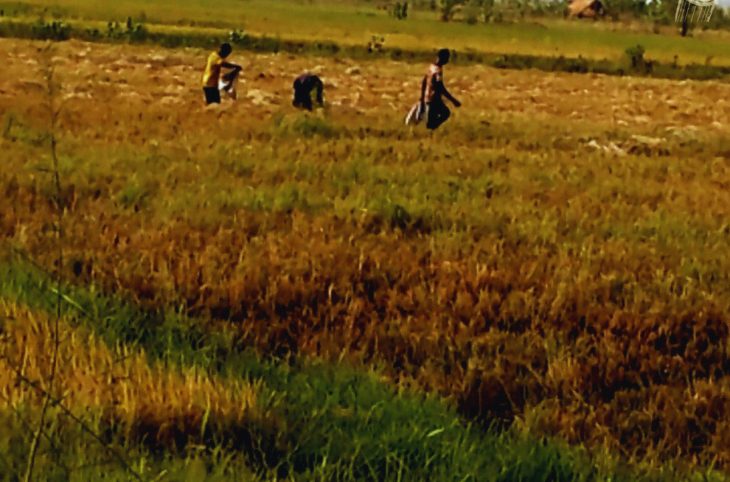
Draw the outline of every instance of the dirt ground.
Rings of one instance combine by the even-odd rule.
[[[465,119],[512,115],[551,124],[576,121],[635,129],[639,132],[656,132],[673,128],[686,128],[730,133],[730,84],[712,81],[676,81],[528,71],[499,70],[487,67],[454,65],[446,68],[447,86],[465,105],[457,114]],[[126,112],[165,112],[181,122],[193,121],[201,115],[209,118],[203,105],[200,79],[207,52],[197,49],[174,50],[145,46],[91,44],[73,41],[53,45],[50,55],[42,53],[43,43],[2,39],[0,45],[4,74],[0,79],[0,112],[22,112],[37,109],[45,95],[43,72],[51,58],[57,81],[61,84],[64,106],[79,125],[105,122]],[[291,84],[296,75],[307,70],[318,73],[326,82],[326,97],[332,114],[347,119],[365,118],[364,123],[398,125],[411,104],[417,100],[420,80],[426,66],[387,61],[357,63],[349,59],[297,57],[286,54],[255,54],[235,51],[232,60],[245,66],[239,101],[207,109],[225,111],[243,123],[290,108]]]

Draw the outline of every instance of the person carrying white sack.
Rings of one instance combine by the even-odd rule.
[[[238,99],[237,92],[237,88],[239,76],[242,70],[234,70],[227,73],[222,76],[219,81],[219,90],[222,95],[226,95],[230,98],[234,100]]]
[[[229,43],[223,43],[220,47],[218,51],[211,53],[208,58],[202,80],[206,104],[220,104],[221,100],[221,89],[230,94],[233,89],[233,95],[235,95],[235,85],[238,75],[242,70],[242,66],[231,63],[226,60],[231,54],[233,49]],[[222,69],[228,69],[231,70],[222,76]]]
[[[414,125],[420,123],[424,117],[427,119],[427,128],[430,130],[435,130],[450,118],[451,112],[442,99],[445,98],[452,102],[456,107],[460,107],[461,103],[455,98],[451,94],[445,87],[443,79],[443,66],[449,63],[450,57],[450,51],[447,49],[441,49],[438,53],[436,61],[430,65],[427,73],[422,80],[420,97],[419,102],[413,106],[406,117],[405,122],[406,125]]]

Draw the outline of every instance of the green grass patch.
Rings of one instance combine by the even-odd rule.
[[[397,20],[373,2],[353,0],[278,0],[274,2],[267,0],[221,0],[212,9],[206,0],[186,0],[175,2],[168,0],[125,0],[102,5],[92,0],[33,0],[26,2],[0,2],[0,9],[4,4],[7,14],[16,16],[43,15],[52,19],[65,18],[77,20],[120,21],[130,17],[137,22],[154,23],[186,27],[199,27],[244,30],[256,36],[265,36],[290,40],[294,38],[315,42],[333,42],[341,46],[366,45],[373,35],[385,37],[385,47],[407,51],[423,48],[430,50],[442,47],[445,41],[454,49],[465,52],[523,54],[539,56],[602,59],[618,60],[627,48],[640,43],[651,52],[656,52],[660,61],[671,62],[676,54],[681,62],[703,64],[709,58],[719,64],[730,65],[730,51],[727,37],[716,32],[696,31],[691,38],[654,33],[648,21],[642,31],[632,31],[617,22],[579,22],[545,18],[534,21],[510,22],[469,25],[462,22],[441,22],[438,13],[413,3],[408,21]]]

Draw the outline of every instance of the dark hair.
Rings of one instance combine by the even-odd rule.
[[[222,57],[227,57],[233,51],[232,46],[228,43],[224,43],[220,45],[219,53],[220,53]]]
[[[450,49],[440,49],[437,55],[439,60],[447,60],[449,59],[451,54],[449,50]]]

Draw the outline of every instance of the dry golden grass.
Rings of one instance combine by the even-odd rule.
[[[168,443],[205,436],[206,430],[215,429],[223,433],[245,427],[257,418],[256,387],[243,381],[236,382],[219,380],[192,369],[181,370],[156,363],[150,364],[144,353],[130,351],[122,347],[112,350],[89,333],[62,320],[60,327],[60,350],[54,397],[60,399],[75,415],[99,417],[104,421],[121,427],[121,436],[136,439],[145,437],[148,442]],[[0,407],[40,405],[44,395],[19,379],[18,370],[26,378],[47,387],[53,349],[53,320],[47,315],[33,312],[26,308],[0,300],[0,319],[4,320],[0,344]]]
[[[119,46],[94,46],[72,42],[58,46],[56,59],[66,101],[61,126],[69,261],[64,273],[78,283],[92,283],[144,305],[183,307],[188,313],[232,322],[243,340],[267,353],[296,353],[382,365],[391,380],[448,396],[470,417],[521,424],[529,430],[595,446],[606,445],[634,458],[730,464],[730,356],[730,260],[727,256],[730,208],[729,84],[717,82],[682,82],[496,70],[479,67],[447,69],[448,84],[465,105],[439,133],[401,129],[402,116],[413,99],[422,68],[393,62],[360,64],[361,74],[346,74],[350,61],[247,55],[242,101],[219,108],[202,108],[198,83],[203,52]],[[9,208],[0,210],[0,235],[52,267],[48,246],[49,199],[40,173],[32,170],[43,154],[42,90],[37,79],[36,44],[0,40],[7,75],[0,80],[0,107],[16,116],[0,146],[10,157],[0,177]],[[313,64],[320,64],[331,112],[303,118],[288,108],[291,78]]]
[[[181,154],[188,149],[207,148],[216,141],[242,136],[245,140],[252,129],[273,114],[289,113],[292,79],[305,70],[319,71],[326,84],[326,97],[332,108],[331,119],[341,123],[393,128],[399,125],[408,108],[417,100],[420,79],[426,66],[387,61],[361,63],[346,59],[299,57],[283,54],[254,55],[237,51],[232,59],[245,67],[241,101],[235,106],[228,102],[222,109],[201,109],[200,73],[206,52],[195,49],[172,50],[125,45],[94,45],[73,41],[56,45],[54,59],[63,87],[65,129],[87,142],[140,145],[178,137]],[[449,66],[446,70],[448,85],[466,106],[458,112],[458,117],[471,123],[507,116],[537,124],[561,123],[571,127],[586,123],[595,124],[594,131],[605,127],[627,128],[634,132],[662,132],[664,128],[695,126],[717,133],[728,134],[727,118],[730,114],[729,88],[726,82],[674,81],[541,72],[499,70],[476,65],[467,67]],[[38,55],[39,43],[0,39],[0,49],[6,74],[0,81],[0,112],[27,113],[30,119],[37,118],[44,93]],[[359,74],[348,74],[347,70],[355,65]]]

